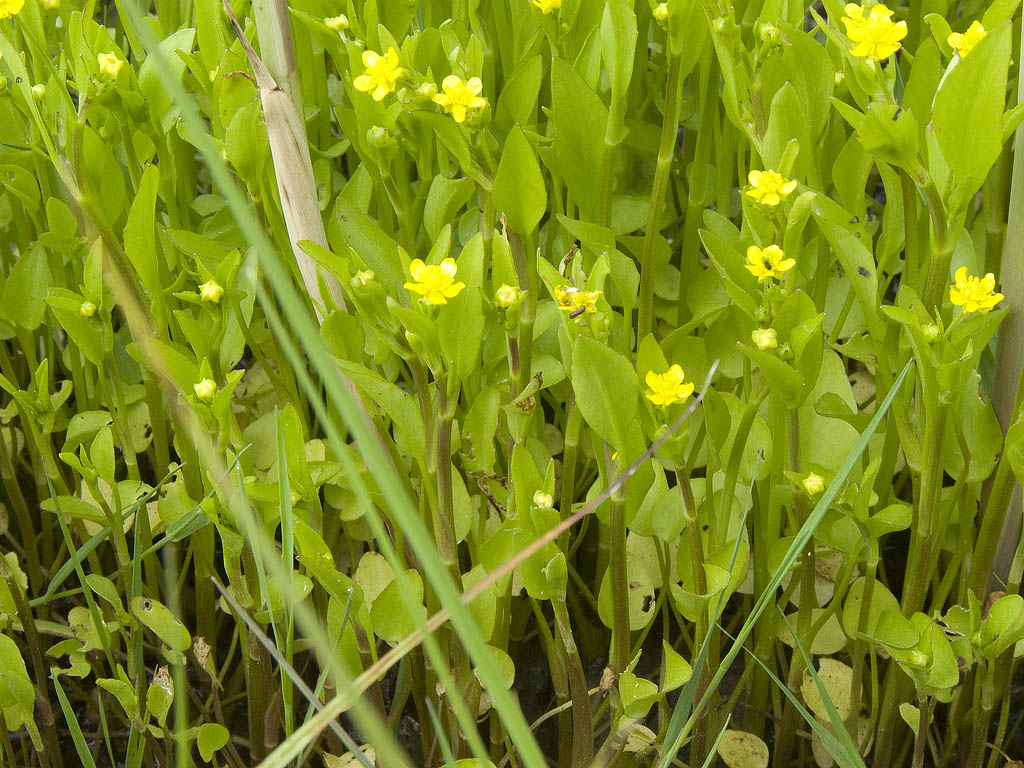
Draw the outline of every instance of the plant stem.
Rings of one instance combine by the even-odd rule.
[[[506,226],[505,230],[517,276],[520,290],[527,293],[522,304],[519,325],[518,349],[519,355],[519,368],[516,383],[516,392],[523,392],[531,377],[532,363],[533,329],[536,312],[538,284],[536,265],[532,262],[528,262],[522,240],[519,235]]]
[[[629,635],[628,594],[626,551],[625,487],[621,487],[614,492],[609,500],[610,506],[610,572],[613,607],[610,665],[617,676],[625,671],[629,661],[630,639]],[[610,458],[607,444],[605,444],[606,463],[610,471],[614,465]]]
[[[651,195],[640,266],[640,291],[637,328],[637,343],[650,333],[653,326],[653,255],[673,159],[679,124],[683,79],[680,75],[682,52],[681,46],[677,49],[673,44],[670,49],[667,89],[657,160]]]
[[[564,598],[556,598],[551,601],[554,612],[554,621],[557,634],[564,649],[572,707],[572,768],[587,768],[593,757],[593,745],[594,739],[591,708],[585,674],[579,652],[574,639],[569,615]]]
[[[942,464],[945,424],[949,406],[940,394],[937,404],[926,409],[919,499],[916,518],[911,528],[911,543],[908,558],[908,585],[904,592],[902,606],[904,615],[908,617],[922,608],[930,579],[928,567],[933,536],[939,504],[943,473]]]
[[[927,744],[927,736],[931,710],[931,700],[920,687],[918,690],[918,698],[919,722],[916,730],[914,744],[914,755],[912,768],[924,768],[925,749]]]

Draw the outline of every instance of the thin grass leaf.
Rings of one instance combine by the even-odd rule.
[[[294,581],[292,577],[294,565],[294,523],[288,467],[288,459],[280,411],[275,408],[275,417],[277,436],[279,504],[281,515],[282,565],[287,578],[284,605],[284,632],[285,658],[290,666],[293,659],[294,615],[291,598]],[[285,734],[290,735],[294,728],[292,704],[293,700],[293,692],[289,678],[282,672],[281,679],[285,729]]]
[[[57,669],[51,669],[51,677],[62,712],[74,745],[76,754],[83,768],[97,768],[93,759],[84,735],[78,722],[77,716],[68,699],[59,681],[59,675]]]
[[[724,723],[714,743],[708,753],[703,764],[703,768],[710,768],[716,757],[717,757],[718,749],[731,720],[732,712],[726,718]]]
[[[798,649],[804,660],[806,668],[813,678],[834,729],[848,760],[842,767],[851,766],[863,766],[858,749],[845,724],[827,693],[813,665],[811,658],[799,641],[795,630],[785,613],[779,609],[781,615],[794,640],[794,647]],[[830,748],[830,754],[834,754]]]

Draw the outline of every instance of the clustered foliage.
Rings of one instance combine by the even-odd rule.
[[[234,0],[128,2],[0,0],[0,698],[6,765],[524,766],[692,765],[990,766],[1009,759],[1019,720],[1013,670],[1024,639],[1023,550],[1007,522],[1022,513],[1013,486],[1024,474],[1020,328],[1009,314],[1024,301],[1024,158],[1010,150],[1024,107],[1015,105],[1019,1],[938,0],[901,6],[738,0]]]

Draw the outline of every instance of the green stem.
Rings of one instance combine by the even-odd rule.
[[[533,330],[536,313],[538,282],[536,265],[527,258],[522,240],[516,232],[506,227],[506,232],[514,265],[516,270],[520,290],[525,291],[526,295],[521,307],[518,342],[519,366],[516,384],[516,392],[522,392],[530,381],[532,364]]]
[[[568,611],[564,599],[557,598],[551,601],[554,612],[555,625],[558,637],[563,647],[568,670],[569,691],[572,704],[572,768],[586,768],[592,760],[594,739],[591,710],[586,679],[579,652],[574,639]]]
[[[653,255],[659,231],[659,224],[662,212],[676,144],[681,106],[683,79],[680,75],[682,54],[682,49],[673,46],[670,53],[666,97],[657,160],[643,245],[640,268],[640,290],[637,331],[637,343],[650,333],[653,326]]]
[[[942,464],[945,424],[949,406],[941,395],[936,405],[926,409],[919,499],[916,517],[911,530],[911,542],[908,560],[908,584],[903,597],[903,612],[908,617],[922,608],[930,579],[928,567],[933,536],[937,518],[943,474]]]
[[[628,585],[627,580],[625,498],[624,489],[620,487],[610,497],[610,572],[613,603],[612,634],[610,664],[616,676],[625,671],[629,661],[630,638],[628,608]],[[615,465],[606,458],[609,468]],[[607,444],[604,452],[608,454]]]
[[[914,755],[912,768],[924,768],[925,749],[927,744],[927,736],[931,710],[931,699],[927,696],[923,690],[918,688],[918,698],[919,722],[916,730],[914,744]]]

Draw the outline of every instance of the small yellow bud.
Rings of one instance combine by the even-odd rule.
[[[100,74],[112,80],[115,80],[126,63],[113,53],[99,53],[97,58]]]
[[[538,507],[545,507],[549,508],[553,506],[554,501],[552,495],[539,490],[533,494],[533,503]]]
[[[427,81],[425,81],[416,88],[416,95],[427,100],[432,100],[437,94],[437,87],[435,83]]]
[[[375,275],[373,271],[369,270],[361,270],[354,275],[351,281],[352,285],[361,287],[366,285],[374,279]]]
[[[324,23],[330,30],[339,33],[349,28],[349,21],[346,15],[342,14],[334,17],[325,18]]]
[[[45,84],[40,83],[32,86],[31,89],[32,96],[35,101],[41,101],[45,98],[46,92],[46,88]]]
[[[802,480],[802,486],[809,496],[813,497],[821,494],[825,488],[825,482],[823,477],[813,472]]]
[[[760,351],[766,351],[770,349],[776,349],[778,345],[777,340],[777,333],[775,329],[771,328],[762,328],[752,332],[751,337],[753,342]]]
[[[922,327],[922,334],[927,342],[933,342],[939,338],[941,332],[937,324],[931,323]]]
[[[655,7],[652,12],[654,18],[657,22],[662,23],[666,21],[668,17],[668,6],[667,2],[662,2]]]
[[[209,81],[212,85],[215,81],[218,73],[218,69],[211,69],[208,74]]]
[[[96,304],[90,301],[85,301],[80,306],[79,312],[82,317],[89,318],[93,316],[97,309]]]
[[[930,659],[928,655],[922,651],[917,649],[910,650],[908,661],[911,665],[922,668],[928,666]]]
[[[207,302],[218,303],[225,289],[212,279],[199,286],[201,300]]]
[[[503,284],[495,291],[495,302],[501,307],[506,309],[512,306],[518,298],[519,294],[519,290],[515,287],[507,284]]]
[[[43,0],[42,5],[45,10],[55,10],[59,8],[60,4],[60,0]]]
[[[210,379],[205,378],[192,385],[197,398],[204,401],[211,401],[217,390],[216,383]]]

